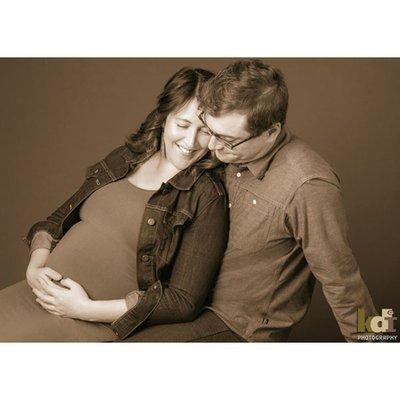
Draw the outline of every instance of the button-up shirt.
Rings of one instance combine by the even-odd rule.
[[[309,306],[316,278],[321,282],[324,294],[336,318],[342,333],[348,341],[356,340],[357,322],[357,308],[364,308],[367,315],[377,314],[348,242],[347,226],[339,180],[332,168],[304,142],[284,129],[269,153],[263,158],[241,166],[230,164],[226,170],[226,183],[230,205],[230,231],[228,245],[214,291],[210,308],[234,331],[249,341],[277,341],[286,340],[292,326],[303,318]]]

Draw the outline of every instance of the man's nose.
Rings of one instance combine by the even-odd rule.
[[[211,136],[211,138],[208,145],[208,148],[213,151],[218,150],[222,150],[224,146],[214,137],[216,136]]]

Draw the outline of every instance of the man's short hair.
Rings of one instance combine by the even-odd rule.
[[[231,112],[236,112],[247,115],[247,129],[252,135],[256,136],[267,130],[275,123],[285,124],[288,102],[288,90],[283,75],[279,69],[265,64],[259,60],[241,60],[227,66],[205,84],[199,98],[201,109],[213,116],[217,116]]]

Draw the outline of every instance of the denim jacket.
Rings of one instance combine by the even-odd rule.
[[[124,339],[142,324],[146,325],[189,321],[195,318],[202,308],[210,291],[225,251],[229,230],[228,213],[225,190],[215,171],[191,167],[180,172],[159,188],[151,197],[146,205],[139,234],[137,257],[137,272],[139,300],[135,306],[131,307],[120,317],[111,323],[111,327],[119,339]],[[71,227],[80,220],[79,210],[84,201],[94,192],[105,185],[123,178],[131,172],[142,162],[151,157],[154,153],[135,153],[127,143],[116,148],[103,159],[87,168],[85,180],[76,192],[45,220],[36,222],[23,239],[29,247],[36,232],[44,231],[51,235],[51,251]]]

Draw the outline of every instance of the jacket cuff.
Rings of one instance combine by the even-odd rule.
[[[51,235],[52,241],[52,248],[54,248],[57,243],[60,239],[62,235],[60,233],[61,227],[56,224],[50,221],[40,221],[34,224],[29,230],[26,236],[22,237],[23,242],[29,247],[31,246],[31,243],[36,233],[40,231],[45,231]]]
[[[144,322],[154,310],[160,302],[162,295],[162,286],[160,281],[158,281],[151,286],[140,296],[139,301],[134,307],[127,310],[123,315],[113,322],[111,324],[111,328],[121,341],[128,336]]]
[[[144,291],[135,290],[131,292],[130,292],[125,296],[125,300],[128,310],[136,306],[139,302],[144,293]]]
[[[53,238],[52,237],[48,232],[44,231],[39,231],[34,234],[34,235],[32,240],[30,244],[30,255],[35,250],[39,248],[42,248],[50,250],[52,246],[52,242]]]

